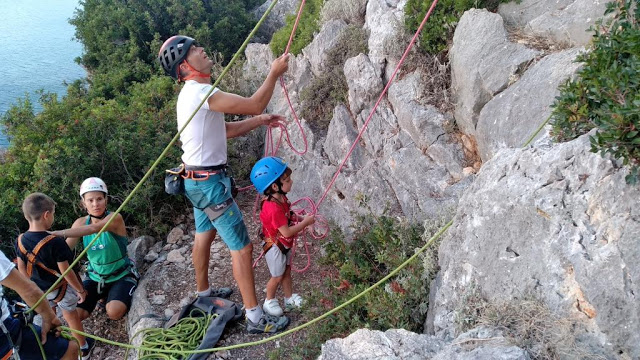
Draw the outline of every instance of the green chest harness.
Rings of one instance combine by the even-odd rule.
[[[88,249],[87,255],[89,263],[87,272],[90,279],[101,284],[117,281],[127,275],[132,273],[132,263],[127,254],[127,246],[128,242],[127,238],[105,230],[90,247],[89,245],[96,235],[83,236],[83,246]],[[88,216],[85,224],[89,225],[92,217]]]

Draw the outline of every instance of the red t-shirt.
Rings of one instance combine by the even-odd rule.
[[[279,241],[287,248],[291,248],[293,243],[293,238],[286,238],[280,234],[278,228],[287,225],[291,226],[289,217],[290,215],[290,204],[286,196],[284,197],[285,203],[281,203],[276,201],[265,200],[262,205],[262,208],[260,214],[260,218],[262,225],[262,230],[265,238],[270,238]]]

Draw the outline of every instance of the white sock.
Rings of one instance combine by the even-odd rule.
[[[210,295],[213,289],[209,288],[206,290],[202,291],[198,291],[197,294],[200,297],[206,297],[210,296]]]
[[[263,315],[263,311],[262,309],[259,305],[255,307],[250,309],[246,309],[246,315],[249,320],[254,323],[257,323]]]

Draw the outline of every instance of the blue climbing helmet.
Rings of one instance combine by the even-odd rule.
[[[250,178],[252,183],[260,194],[264,194],[265,191],[284,174],[287,169],[287,163],[278,157],[271,156],[260,159],[253,167],[250,176]]]

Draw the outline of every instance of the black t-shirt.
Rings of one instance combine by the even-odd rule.
[[[62,237],[56,237],[41,248],[36,256],[38,262],[42,263],[47,267],[59,273],[61,273],[57,263],[67,261],[70,265],[73,261],[73,254],[65,241]],[[44,292],[57,280],[56,276],[34,264],[31,278]],[[33,232],[27,231],[22,236],[22,244],[28,251],[32,251],[40,241],[50,234],[44,231],[40,232]],[[26,265],[29,260],[25,257],[17,246],[17,251],[18,255]]]

